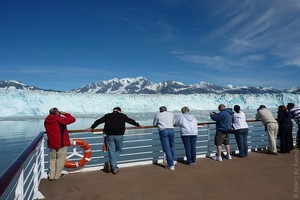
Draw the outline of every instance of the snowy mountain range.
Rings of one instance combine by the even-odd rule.
[[[100,94],[186,94],[184,95],[193,94],[272,94],[287,93],[300,94],[300,87],[295,87],[288,89],[282,90],[270,87],[260,87],[242,86],[238,86],[228,85],[224,87],[205,82],[200,82],[196,84],[190,85],[186,85],[181,82],[173,81],[166,81],[159,83],[154,83],[143,77],[138,77],[134,78],[126,78],[120,79],[114,78],[110,80],[93,83],[88,84],[79,88],[68,91],[65,92],[70,93],[77,93]],[[0,82],[0,89],[5,90],[19,89],[20,90],[45,91],[55,91],[50,89],[43,89],[32,86],[30,86],[15,80],[5,80]],[[55,92],[61,92],[60,90]]]

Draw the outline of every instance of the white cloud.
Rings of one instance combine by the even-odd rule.
[[[234,67],[246,68],[253,63],[264,60],[265,56],[261,54],[254,54],[246,55],[241,57],[237,57],[231,58],[233,57],[219,56],[208,56],[191,54],[187,54],[185,55],[177,55],[177,58],[185,62],[196,64],[203,66],[203,65],[210,68],[220,69],[224,69],[225,70],[229,68]]]
[[[213,31],[211,35],[216,39],[220,38],[220,36],[225,37],[228,41],[227,45],[223,46],[224,52],[231,54],[240,55],[246,53],[256,52],[258,50],[268,51],[269,53],[276,52],[285,51],[288,47],[291,51],[285,54],[288,58],[296,56],[292,50],[299,46],[300,24],[300,12],[299,1],[286,0],[274,1],[276,0],[262,1],[251,1],[245,1],[237,3],[233,1],[233,3],[226,1],[226,9],[221,9],[221,11],[217,8],[215,13],[217,17],[225,16],[224,20],[222,21],[224,25]],[[233,14],[227,15],[231,7]]]

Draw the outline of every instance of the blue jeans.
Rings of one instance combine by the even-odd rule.
[[[181,136],[185,149],[185,153],[187,158],[187,164],[191,164],[196,162],[196,147],[197,135],[193,135],[189,136]]]
[[[111,168],[113,171],[118,168],[117,166],[117,162],[120,154],[122,150],[123,140],[123,135],[107,135],[107,144],[109,156],[109,160],[111,165]]]
[[[248,148],[247,139],[248,133],[248,129],[238,129],[240,130],[235,130],[234,133],[236,140],[238,146],[239,152],[240,157],[247,157],[248,155]]]
[[[159,134],[162,147],[164,152],[165,152],[167,161],[168,167],[170,167],[174,165],[173,161],[176,161],[175,149],[174,145],[175,139],[174,133],[174,129],[170,128],[168,129],[164,129],[159,131]]]

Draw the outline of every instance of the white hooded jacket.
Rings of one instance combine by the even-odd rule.
[[[181,136],[185,136],[196,135],[198,134],[197,122],[195,117],[193,115],[185,114],[181,114],[180,117],[179,115],[175,121],[175,125],[179,127],[180,127],[180,132]]]

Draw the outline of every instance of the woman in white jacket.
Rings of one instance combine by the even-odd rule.
[[[185,149],[186,158],[187,158],[186,164],[191,165],[195,164],[196,160],[196,144],[198,132],[197,123],[196,119],[193,115],[189,114],[189,108],[185,106],[181,110],[182,114],[180,116],[179,115],[175,121],[175,125],[179,127],[180,127],[180,132],[181,136]]]
[[[247,142],[248,130],[248,125],[246,121],[246,117],[244,112],[240,110],[240,106],[239,105],[235,105],[234,108],[235,114],[234,112],[233,119],[233,123],[234,133],[239,151],[239,155],[242,159],[243,158],[248,156],[248,146]]]

